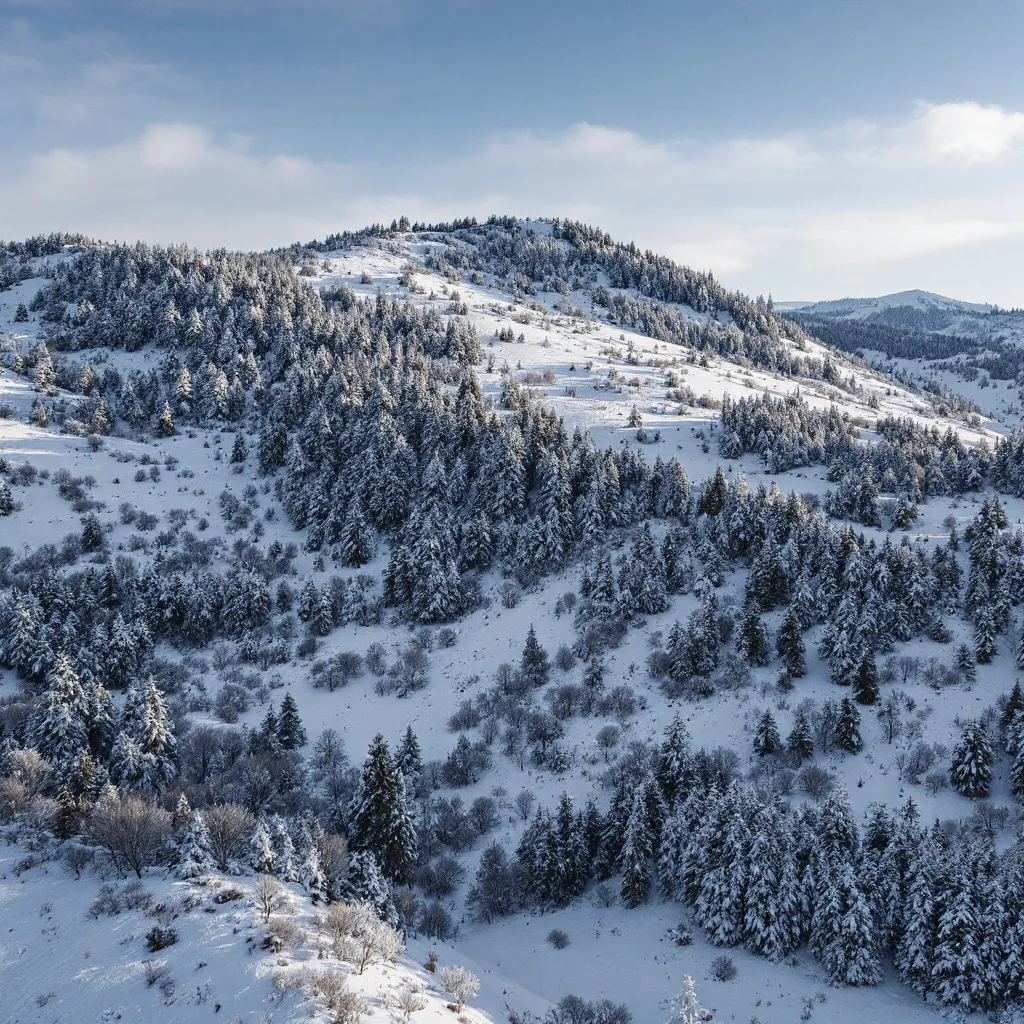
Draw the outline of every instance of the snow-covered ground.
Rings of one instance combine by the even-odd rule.
[[[627,421],[633,407],[661,439],[639,447],[647,459],[678,457],[695,483],[711,475],[720,460],[712,432],[721,398],[799,392],[817,409],[836,403],[866,430],[888,412],[958,432],[968,445],[1006,433],[1015,418],[996,405],[980,426],[938,416],[919,397],[876,371],[844,364],[841,375],[856,378],[855,395],[810,379],[791,379],[714,358],[703,366],[686,350],[607,323],[583,293],[514,299],[492,282],[451,284],[422,266],[429,243],[413,242],[335,252],[317,261],[316,287],[345,283],[361,295],[411,294],[398,280],[409,263],[415,265],[413,303],[445,311],[457,291],[483,341],[487,362],[477,372],[486,396],[496,397],[508,371],[574,427],[589,429],[600,446],[635,443]],[[597,906],[592,894],[550,916],[522,914],[491,925],[472,924],[464,913],[465,883],[449,902],[461,927],[451,943],[409,942],[408,959],[352,982],[374,1007],[372,1020],[390,1020],[397,986],[414,979],[427,987],[431,1003],[415,1020],[452,1020],[420,964],[432,947],[444,962],[461,962],[481,975],[482,991],[469,1020],[506,1020],[506,1006],[539,1015],[569,992],[627,1002],[638,1024],[663,1020],[685,974],[694,975],[702,1002],[722,1021],[910,1022],[938,1019],[942,1014],[891,978],[875,989],[829,989],[821,967],[803,953],[791,963],[773,964],[735,949],[738,977],[724,984],[710,979],[710,962],[722,952],[701,938],[680,949],[665,934],[682,917],[679,905],[658,902],[635,910]],[[278,955],[259,950],[260,927],[249,897],[222,906],[211,902],[215,889],[173,881],[152,870],[144,881],[157,901],[174,908],[193,893],[202,903],[174,918],[180,942],[159,954],[176,993],[170,1003],[159,983],[147,987],[143,936],[152,922],[142,911],[91,920],[86,911],[103,879],[90,872],[78,881],[52,861],[15,872],[26,851],[0,847],[0,917],[6,926],[0,947],[0,1015],[14,1024],[89,1020],[194,1021],[219,1013],[224,1020],[280,1022],[305,1018],[315,1007],[275,988],[274,976],[315,960],[315,941]],[[182,509],[190,528],[212,538],[224,530],[216,499],[225,489],[239,495],[254,478],[234,473],[228,459],[234,434],[196,427],[164,440],[111,437],[96,451],[84,439],[27,423],[32,384],[9,370],[0,370],[0,405],[11,409],[0,421],[0,457],[42,470],[34,485],[17,488],[18,512],[0,520],[0,543],[20,555],[81,529],[81,520],[51,483],[58,469],[89,478],[111,552],[130,553],[137,529],[118,518],[124,500],[166,522],[169,510]],[[570,622],[554,613],[559,595],[579,588],[580,566],[573,566],[524,596],[516,609],[502,608],[497,572],[483,580],[490,604],[458,621],[454,645],[431,652],[430,684],[407,699],[376,695],[369,673],[334,693],[312,688],[308,660],[274,668],[297,702],[309,736],[334,727],[357,764],[377,731],[395,743],[408,724],[414,726],[426,760],[444,758],[457,738],[446,723],[462,701],[490,684],[499,665],[516,662],[531,624],[550,653],[573,639]],[[692,595],[674,598],[668,611],[645,619],[608,658],[608,684],[632,686],[642,700],[638,712],[621,722],[625,740],[657,741],[677,713],[700,745],[733,747],[750,765],[752,731],[765,707],[771,707],[785,736],[800,700],[835,696],[815,648],[822,626],[807,635],[808,672],[789,695],[775,690],[775,669],[754,669],[755,685],[696,703],[667,699],[645,670],[651,635],[685,619],[696,603]],[[511,801],[525,787],[550,807],[564,790],[580,801],[593,793],[606,766],[595,736],[607,719],[575,717],[566,723],[570,770],[559,776],[499,756],[478,785],[458,791],[464,800],[494,794],[503,821],[492,837],[515,845],[523,827]],[[876,801],[895,806],[912,795],[924,819],[966,817],[971,807],[950,788],[934,793],[901,781],[895,761],[901,746],[887,743],[880,726],[865,714],[861,755],[818,755],[817,761],[844,782],[859,820]],[[977,683],[937,693],[918,678],[899,685],[915,703],[920,739],[952,747],[962,721],[975,717],[1011,686],[1014,674],[1013,654],[1005,643],[991,665],[979,666]],[[910,540],[928,550],[945,542],[948,515],[962,528],[978,513],[980,495],[932,500],[923,506]],[[830,488],[822,466],[771,476],[752,455],[727,465],[750,481],[820,495]],[[294,565],[300,580],[314,574],[314,562],[271,491],[257,494],[264,538],[300,545]],[[403,626],[338,628],[323,641],[318,657],[382,642],[396,652],[412,634]],[[0,332],[22,353],[35,343],[40,322],[14,323],[14,312],[42,283],[36,278],[0,294]],[[75,358],[126,369],[155,358],[147,350],[137,353],[82,351]],[[947,661],[968,627],[957,618],[953,645],[914,640],[905,653]],[[708,404],[682,408],[668,396],[670,374]],[[1011,803],[1004,763],[997,772],[993,801]],[[544,939],[553,926],[569,933],[569,947],[556,952]],[[311,931],[314,910],[295,892],[296,919]],[[742,602],[744,576],[733,572],[721,592]],[[259,704],[241,716],[241,724],[258,725],[267,709]],[[1010,522],[1024,521],[1024,501],[1007,501]],[[16,691],[14,675],[0,672],[0,698]],[[221,684],[216,669],[199,670],[211,693]],[[483,842],[464,856],[471,880]],[[387,557],[382,549],[365,571],[379,576]],[[219,558],[226,563],[233,537],[225,536]],[[497,332],[510,328],[518,341],[498,341]],[[219,880],[252,888],[252,878]],[[782,611],[765,616],[774,631]],[[882,543],[885,531],[863,529]],[[152,558],[153,544],[133,557]]]

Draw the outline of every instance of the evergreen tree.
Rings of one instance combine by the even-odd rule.
[[[247,458],[248,451],[243,434],[237,433],[234,440],[230,457],[230,463],[235,464],[244,464]]]
[[[420,744],[410,724],[398,745],[395,756],[396,764],[406,780],[407,789],[411,789],[412,784],[422,771],[423,765]]]
[[[78,677],[68,659],[61,655],[57,657],[53,668],[49,675],[47,688],[31,715],[28,724],[29,742],[51,766],[58,775],[66,775],[83,751],[88,750],[89,738],[87,725],[88,713],[86,698]]]
[[[155,433],[157,437],[165,438],[173,436],[176,432],[171,410],[169,403],[165,401],[163,409],[155,429]]]
[[[264,817],[260,817],[257,821],[249,842],[249,863],[254,870],[261,873],[274,871],[276,867],[276,857],[270,832],[267,822]]]
[[[417,837],[413,815],[408,805],[404,777],[392,756],[382,735],[378,734],[372,742],[362,770],[361,783],[354,810],[352,826],[352,841],[354,848],[371,852],[385,878],[402,885],[408,881],[415,866],[417,853]]]
[[[181,838],[178,850],[176,873],[180,879],[193,879],[211,873],[215,867],[211,852],[209,832],[200,812],[197,810],[192,812],[191,819]]]
[[[522,678],[532,686],[537,687],[544,685],[550,677],[550,666],[547,652],[539,643],[533,626],[530,625],[521,659],[520,670]]]
[[[834,737],[837,747],[847,753],[858,753],[863,747],[863,742],[860,732],[860,715],[854,704],[848,697],[843,697],[840,706],[840,712],[835,724]]]
[[[801,625],[795,605],[790,605],[780,628],[776,644],[776,649],[788,673],[795,678],[802,677],[806,672],[805,647],[801,633]]]
[[[100,551],[104,548],[103,530],[98,517],[95,512],[90,512],[84,517],[81,542],[83,553],[90,553]]]
[[[854,986],[859,985],[873,985],[881,982],[881,971],[874,936],[874,924],[868,904],[856,883],[852,864],[846,863],[836,873],[829,883],[815,911],[812,926],[816,946],[820,951],[821,960],[833,984]]]
[[[0,479],[0,516],[6,516],[12,514],[15,509],[15,503],[9,487],[4,479]]]
[[[654,839],[644,793],[638,789],[634,796],[626,826],[621,857],[623,875],[620,893],[623,905],[632,908],[647,902],[651,880],[651,860],[654,848]]]
[[[982,974],[983,968],[980,955],[980,932],[982,928],[974,898],[972,880],[967,878],[962,870],[957,870],[951,880],[951,887],[942,894],[943,908],[939,916],[931,975],[934,989],[943,1003],[955,1005],[969,1011],[981,1003]]]
[[[753,742],[754,753],[762,757],[779,752],[782,746],[781,738],[775,721],[770,710],[766,709],[763,714],[756,729]]]
[[[693,979],[688,974],[684,979],[683,986],[680,996],[675,1000],[672,1009],[672,1014],[666,1024],[700,1024],[705,1020],[706,1012],[698,1000]]]
[[[279,877],[288,882],[298,882],[298,873],[294,843],[292,837],[285,821],[280,815],[273,815],[270,821],[270,837],[273,849],[275,870]]]
[[[747,601],[738,627],[737,642],[737,647],[751,665],[760,666],[768,664],[770,660],[770,651],[767,631],[761,619],[756,603],[752,601]]]
[[[372,530],[363,512],[363,506],[357,494],[349,504],[340,539],[342,562],[345,566],[362,567],[374,557],[374,540]]]
[[[678,801],[682,801],[688,794],[694,772],[693,761],[688,732],[682,719],[677,713],[667,728],[659,753],[657,776],[666,805],[670,808]]]
[[[179,796],[172,815],[171,823],[172,831],[176,836],[181,836],[191,823],[192,819],[193,811],[187,798],[183,791]]]
[[[277,730],[277,739],[283,749],[288,750],[294,750],[306,744],[307,740],[306,733],[300,719],[297,704],[292,694],[288,692],[283,699],[281,704]]]
[[[124,765],[120,770],[132,776],[141,771],[143,788],[164,788],[175,776],[176,743],[169,714],[164,699],[153,678],[149,677],[145,683],[136,684],[128,689],[121,714],[119,744],[125,739],[130,740],[132,745],[122,745],[120,759]]]
[[[793,726],[786,740],[787,750],[798,763],[812,758],[814,753],[813,738],[810,724],[805,709],[799,708],[795,714]]]
[[[877,703],[879,695],[878,674],[874,654],[869,650],[864,655],[853,681],[853,694],[856,701],[863,705],[872,705]]]
[[[990,663],[997,650],[996,638],[998,631],[995,615],[991,606],[987,603],[978,607],[974,613],[974,640],[976,661],[980,664]]]
[[[398,922],[397,914],[392,898],[391,889],[372,852],[365,850],[356,850],[350,854],[348,864],[348,874],[345,885],[345,895],[349,899],[368,904],[372,908],[377,918],[394,927]]]
[[[1019,714],[1011,728],[1014,733],[1013,745],[1015,749],[1010,770],[1010,784],[1013,794],[1020,800],[1024,801],[1024,714]]]
[[[956,655],[956,666],[960,673],[962,679],[965,683],[972,684],[976,681],[977,675],[976,661],[975,656],[965,642],[957,648]]]
[[[983,725],[978,722],[973,722],[966,727],[960,741],[954,749],[951,760],[950,779],[954,786],[961,795],[974,799],[988,797],[992,780],[993,753],[987,733]]]

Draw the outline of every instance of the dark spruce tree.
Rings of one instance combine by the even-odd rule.
[[[285,695],[281,704],[277,730],[277,738],[282,748],[286,750],[294,750],[304,745],[307,740],[306,733],[300,718],[297,704],[291,693]]]
[[[403,885],[411,880],[417,857],[417,835],[414,818],[407,799],[404,776],[389,750],[383,736],[378,734],[372,742],[362,769],[361,781],[352,819],[352,843],[355,849],[371,853],[386,879]]]
[[[770,711],[766,709],[760,720],[754,735],[753,746],[755,754],[762,757],[778,753],[782,747],[781,738],[775,721]]]
[[[837,747],[847,753],[858,753],[863,747],[863,742],[860,731],[860,715],[855,705],[847,696],[841,700],[839,714],[835,725],[834,736]]]
[[[878,672],[873,652],[868,650],[863,657],[853,681],[853,694],[856,701],[863,705],[872,705],[878,702],[879,694]]]
[[[958,792],[963,796],[974,799],[987,797],[990,791],[993,773],[993,752],[985,727],[979,722],[972,722],[965,728],[961,740],[954,749],[951,760],[950,773],[950,780]]]
[[[539,687],[547,683],[550,676],[550,666],[547,652],[538,642],[533,625],[530,625],[521,658],[520,669],[521,676],[530,686]]]

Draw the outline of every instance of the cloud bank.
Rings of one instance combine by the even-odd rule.
[[[413,151],[389,162],[372,161],[357,153],[335,160],[308,159],[301,154],[263,152],[246,138],[217,134],[195,120],[154,122],[134,134],[101,143],[49,148],[0,165],[0,235],[14,237],[55,229],[79,230],[104,238],[182,241],[202,247],[268,248],[406,214],[421,221],[498,212],[580,218],[716,274],[731,285],[784,298],[815,298],[922,287],[975,299],[1024,305],[1024,284],[1017,271],[1024,258],[1024,114],[970,101],[921,105],[894,123],[859,122],[765,138],[653,139],[618,127],[580,122],[556,133],[496,133],[467,152],[423,160]],[[109,75],[135,74],[134,69],[112,68]]]

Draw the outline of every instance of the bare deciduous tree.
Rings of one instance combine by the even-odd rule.
[[[92,841],[108,851],[117,867],[130,869],[141,879],[144,867],[158,862],[163,857],[170,833],[171,814],[137,796],[110,795],[97,804],[87,824],[87,834]]]
[[[260,876],[254,894],[254,898],[264,922],[268,921],[273,913],[287,905],[288,899],[287,890],[278,880],[271,876],[266,874]]]
[[[211,852],[219,870],[224,871],[228,869],[229,862],[242,856],[245,852],[248,838],[255,824],[254,816],[245,808],[237,804],[230,803],[209,807],[203,810],[203,819],[209,832]]]

